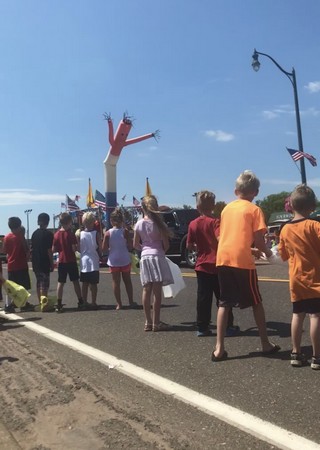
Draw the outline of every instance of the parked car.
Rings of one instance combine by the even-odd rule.
[[[189,223],[200,215],[196,209],[175,209],[162,210],[162,215],[164,220],[167,225],[173,232],[174,236],[170,240],[170,247],[166,254],[170,258],[175,260],[178,262],[185,261],[188,267],[193,268],[195,267],[196,259],[196,252],[190,251],[186,248],[186,243]]]

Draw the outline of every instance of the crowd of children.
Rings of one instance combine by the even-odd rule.
[[[312,189],[304,185],[297,186],[290,198],[294,218],[281,229],[277,254],[266,245],[264,237],[267,230],[262,210],[252,202],[259,192],[260,182],[253,172],[245,171],[236,179],[235,192],[237,199],[228,204],[222,212],[221,219],[214,218],[215,195],[207,190],[197,193],[197,206],[200,216],[189,224],[187,247],[198,252],[195,269],[197,278],[196,320],[198,337],[212,336],[210,328],[213,294],[215,294],[217,309],[217,336],[211,359],[215,363],[229,358],[224,343],[225,336],[238,334],[240,330],[233,322],[233,308],[252,308],[260,338],[262,355],[271,355],[279,351],[280,347],[268,339],[264,308],[258,285],[258,280],[254,258],[263,255],[271,262],[288,261],[289,265],[290,293],[293,309],[291,325],[292,344],[291,365],[296,368],[308,364],[308,359],[301,351],[301,336],[306,313],[310,319],[310,336],[313,352],[311,362],[311,369],[320,370],[320,223],[308,218],[316,205],[316,198]],[[138,221],[134,228],[133,243],[119,208],[111,213],[110,220],[112,227],[101,236],[95,227],[95,216],[90,212],[84,213],[82,229],[74,235],[72,231],[72,217],[67,212],[60,215],[60,229],[54,234],[48,231],[49,215],[44,212],[38,216],[38,228],[31,237],[32,267],[35,274],[38,300],[48,295],[50,283],[50,274],[53,270],[53,252],[59,252],[56,312],[63,312],[63,290],[68,276],[72,283],[78,300],[78,309],[98,309],[97,298],[99,278],[99,259],[103,251],[108,251],[108,264],[112,278],[112,284],[117,310],[122,310],[121,277],[124,283],[130,307],[135,307],[131,277],[131,252],[133,248],[140,253],[140,278],[142,286],[142,304],[144,312],[144,332],[164,331],[171,327],[160,320],[162,297],[162,287],[173,283],[173,277],[165,255],[169,246],[170,232],[163,220],[155,196],[149,195],[142,199],[143,218]],[[29,250],[19,217],[11,217],[8,222],[10,233],[3,238],[3,252],[7,254],[8,268],[8,279],[26,288],[31,289],[28,265]],[[6,296],[5,313],[15,312],[15,304]],[[80,252],[80,274],[77,262],[76,252]],[[28,303],[22,309],[27,310],[33,307]],[[87,302],[89,289],[91,293],[91,303]]]

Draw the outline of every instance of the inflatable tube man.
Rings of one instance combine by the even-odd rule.
[[[159,130],[142,136],[130,139],[127,139],[132,126],[132,118],[125,113],[119,125],[115,134],[114,135],[113,123],[110,114],[103,114],[108,123],[110,148],[104,162],[105,184],[107,221],[109,225],[109,217],[111,212],[117,205],[116,173],[116,166],[123,147],[143,141],[152,137],[156,139],[159,137]]]

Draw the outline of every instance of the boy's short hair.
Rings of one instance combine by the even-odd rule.
[[[8,227],[9,227],[11,231],[16,230],[21,227],[21,223],[22,223],[20,218],[18,217],[10,217],[8,220]]]
[[[38,216],[38,225],[41,226],[48,226],[50,220],[50,216],[46,213],[40,213]]]
[[[311,188],[304,184],[299,184],[294,190],[291,194],[290,198],[290,202],[293,210],[299,213],[302,213],[309,210],[314,210],[316,207],[317,200],[314,192]]]
[[[249,194],[253,194],[258,192],[260,186],[260,182],[256,175],[250,170],[244,170],[239,176],[236,180],[236,190],[245,195]]]
[[[215,204],[215,194],[212,192],[205,190],[198,192],[196,196],[196,203],[197,207],[200,212],[204,211],[208,211],[212,212],[214,210]]]
[[[61,225],[67,225],[71,223],[72,223],[72,217],[69,213],[65,212],[60,214],[60,221]]]
[[[89,224],[93,224],[95,221],[95,215],[91,212],[87,212],[83,214],[82,218],[82,222],[84,226],[88,225]]]

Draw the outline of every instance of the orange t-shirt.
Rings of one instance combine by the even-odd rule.
[[[316,221],[308,219],[301,219],[296,221],[288,222],[282,229],[280,235],[280,241],[278,247],[279,252],[283,260],[288,260],[289,268],[289,282],[291,301],[294,302],[301,300],[315,298],[320,298],[320,223]]]
[[[256,205],[247,200],[239,199],[230,203],[223,209],[221,217],[220,234],[217,256],[216,266],[227,266],[244,269],[255,269],[255,264],[250,250],[254,240],[254,233],[260,230],[266,231],[266,226],[264,216],[262,210]]]

